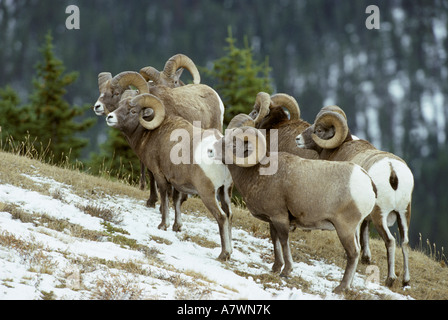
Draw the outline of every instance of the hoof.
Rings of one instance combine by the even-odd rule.
[[[166,224],[161,224],[163,223],[159,224],[158,229],[166,231],[168,227]]]
[[[181,230],[182,228],[182,224],[180,224],[174,223],[172,229],[173,231],[178,232],[183,231]]]
[[[396,279],[396,277],[389,277],[386,279],[386,283],[385,283],[387,287],[392,287]]]
[[[370,265],[371,263],[371,258],[368,256],[365,256],[361,257],[361,263],[363,264]]]
[[[221,253],[218,258],[218,260],[222,261],[226,261],[230,260],[230,258],[231,254],[227,252],[221,252]]]
[[[285,278],[289,278],[291,274],[291,270],[283,270],[280,275],[280,277]]]
[[[283,264],[275,264],[275,262],[272,268],[272,272],[275,273],[279,273],[281,270],[283,266]]]
[[[346,287],[342,285],[338,285],[333,291],[333,293],[337,294],[341,294],[345,289],[347,289]]]
[[[156,198],[155,200],[150,198],[149,198],[146,203],[146,206],[150,208],[155,208],[157,200]]]

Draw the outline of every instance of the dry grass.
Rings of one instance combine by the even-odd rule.
[[[96,177],[81,172],[77,169],[73,170],[45,164],[35,160],[0,151],[0,183],[6,183],[48,194],[46,186],[37,184],[21,174],[33,175],[37,172],[41,175],[72,186],[74,192],[80,196],[88,196],[93,199],[101,197],[106,194],[113,194],[122,195],[141,200],[146,200],[149,193],[127,184]],[[401,287],[402,271],[402,260],[401,247],[396,249],[396,271],[399,278],[391,289],[396,292],[409,295],[417,300],[440,299],[448,299],[448,269],[444,263],[438,260],[435,254],[430,257],[421,251],[427,252],[425,248],[418,248],[411,251],[410,256],[411,286],[404,289]],[[321,231],[315,231],[307,232],[299,230],[290,233],[292,251],[294,262],[307,262],[311,259],[322,260],[345,268],[345,254],[335,232]],[[233,206],[233,226],[246,230],[255,236],[263,238],[269,238],[269,231],[268,224],[252,217],[250,213],[244,208],[244,202]],[[372,263],[380,268],[380,282],[384,284],[387,272],[386,251],[383,241],[378,239],[371,239]],[[190,214],[206,216],[212,218],[199,198],[191,198],[182,205],[182,211]],[[115,294],[114,290],[119,290],[125,286],[132,287],[132,291],[139,292],[138,286],[134,287],[127,279],[115,279],[111,277],[111,283],[97,283],[100,288],[109,290],[111,295]],[[11,205],[6,208],[4,204],[0,204],[0,210],[14,212],[15,218],[32,223],[41,223],[45,217],[30,216]],[[2,245],[26,252],[30,250],[18,239],[13,239],[7,234],[3,234],[1,238]],[[83,210],[90,214],[99,216],[110,221],[114,215],[100,207],[84,207]],[[117,242],[130,247],[137,246],[136,244],[126,242],[126,238],[117,230],[111,230],[108,236],[114,238]],[[260,277],[260,281],[268,286],[278,285],[274,275],[267,274]],[[288,279],[287,285],[298,286],[305,290],[309,284],[301,279]],[[347,299],[368,299],[371,297],[361,296],[353,291],[349,291],[345,293]],[[198,242],[199,245],[213,247],[217,245],[199,238],[187,240]],[[54,225],[61,224],[59,228],[71,228],[62,221],[52,221]],[[268,255],[264,257],[265,264],[270,264],[274,261],[272,255]],[[357,272],[365,274],[366,266],[360,263]],[[207,292],[198,291],[197,295],[207,294]],[[179,289],[179,296],[183,296],[184,292]],[[49,266],[50,271],[54,266]]]

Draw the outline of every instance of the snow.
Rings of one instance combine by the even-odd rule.
[[[99,199],[92,199],[87,195],[83,197],[74,194],[70,186],[37,174],[23,175],[37,185],[42,186],[52,194],[59,194],[54,197],[0,182],[0,204],[13,205],[32,215],[37,221],[42,214],[92,231],[105,232],[104,220],[87,214],[81,208],[87,204],[113,210],[119,222],[110,224],[128,233],[114,233],[135,241],[146,248],[150,253],[127,246],[113,243],[107,235],[97,241],[76,237],[70,228],[58,231],[49,228],[42,224],[30,222],[25,223],[0,209],[0,237],[10,236],[26,245],[6,245],[0,241],[0,299],[19,299],[28,300],[41,299],[46,296],[59,300],[68,299],[86,300],[91,299],[255,299],[343,299],[343,296],[331,293],[342,277],[343,270],[334,265],[311,259],[311,264],[300,262],[294,264],[293,276],[300,277],[311,284],[306,293],[299,287],[288,288],[282,279],[280,284],[263,284],[256,276],[270,273],[271,264],[263,260],[263,256],[272,255],[272,245],[269,239],[256,238],[246,231],[234,228],[232,232],[234,250],[230,261],[224,262],[216,260],[221,249],[217,223],[213,219],[193,214],[183,214],[184,224],[182,232],[164,231],[157,229],[160,218],[159,208],[151,209],[146,207],[144,201],[117,195],[107,195]],[[354,289],[388,296],[394,299],[409,299],[409,297],[397,294],[379,285],[367,282],[364,275],[357,274],[354,281]],[[215,248],[203,247],[190,239],[195,236],[217,243]],[[118,267],[122,264],[135,265],[135,269]]]

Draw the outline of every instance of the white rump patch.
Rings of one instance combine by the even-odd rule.
[[[382,212],[388,213],[393,210],[400,212],[405,211],[411,199],[414,182],[412,173],[408,167],[403,162],[390,158],[384,158],[373,165],[368,172],[375,184],[376,185],[378,194],[377,203]],[[391,170],[393,170],[397,177],[398,181],[397,190],[393,189],[390,183]]]
[[[366,171],[359,166],[355,165],[349,182],[350,186],[350,191],[351,195],[364,218],[370,214],[374,207],[376,200],[375,194],[373,188],[372,182]]]
[[[212,134],[211,135],[203,137],[196,147],[194,151],[194,162],[199,165],[205,174],[213,183],[216,189],[224,185],[229,186],[232,181],[231,175],[226,165],[225,165],[220,161],[209,157],[208,152],[211,149],[213,149],[213,145],[218,139]]]

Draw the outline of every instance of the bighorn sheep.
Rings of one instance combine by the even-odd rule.
[[[410,280],[408,256],[408,232],[411,215],[411,201],[414,183],[413,174],[405,162],[400,158],[393,154],[379,150],[365,140],[353,140],[352,136],[348,127],[346,115],[342,109],[336,106],[323,107],[316,117],[314,124],[296,138],[297,145],[301,148],[310,148],[317,151],[321,159],[336,161],[350,161],[359,165],[366,170],[377,187],[378,195],[376,204],[368,219],[362,225],[361,231],[362,235],[361,242],[363,251],[362,260],[370,264],[371,255],[369,247],[369,220],[373,221],[374,225],[385,242],[388,260],[388,276],[385,284],[390,287],[396,278],[394,258],[395,254],[395,240],[388,227],[394,224],[397,219],[402,241],[403,262],[404,268],[403,285],[407,285]]]
[[[275,175],[261,175],[263,167],[259,162],[266,154],[266,139],[257,129],[253,128],[254,122],[248,115],[240,114],[231,121],[224,137],[217,141],[209,152],[209,156],[226,164],[232,176],[236,189],[240,192],[253,216],[269,223],[271,236],[274,247],[275,261],[272,270],[277,273],[284,266],[280,276],[290,276],[292,269],[292,259],[289,244],[289,231],[291,226],[309,229],[336,230],[347,255],[347,264],[342,281],[333,291],[339,292],[351,286],[359,256],[359,232],[360,224],[372,209],[375,203],[375,194],[374,185],[364,169],[355,164],[346,162],[332,162],[306,159],[284,152],[278,152],[278,169]]]
[[[163,72],[159,73],[155,68],[149,67],[140,69],[140,74],[128,71],[119,74],[112,78],[111,74],[107,72],[100,73],[98,77],[100,96],[93,109],[97,115],[103,115],[115,110],[123,94],[131,85],[137,88],[134,94],[151,92],[153,94],[158,95],[158,88],[163,87],[166,89],[179,87],[183,85],[179,78],[181,74],[178,70],[188,69],[193,76],[193,84],[199,84],[200,80],[200,75],[195,65],[191,59],[182,54],[177,54],[169,59],[166,63]],[[178,114],[191,122],[196,121],[201,121],[202,128],[215,128],[222,130],[224,111],[224,106],[217,93],[213,91],[216,95],[217,101],[206,108],[193,109],[186,112],[185,108],[181,106]],[[152,172],[147,172],[150,179],[150,196],[147,202],[148,207],[154,207],[157,200],[157,194],[154,190],[156,189]],[[144,190],[146,181],[145,176],[145,168],[141,164],[140,188]],[[211,115],[209,109],[214,110]],[[206,115],[210,115],[210,118],[206,118]],[[174,112],[179,111],[174,108]],[[208,112],[203,113],[204,109]]]
[[[175,222],[172,230],[179,231],[181,227],[181,218],[179,193],[198,194],[205,205],[218,222],[221,239],[222,251],[218,258],[224,260],[229,259],[232,251],[231,238],[231,222],[232,216],[230,204],[230,200],[233,184],[229,171],[222,163],[209,160],[206,153],[211,143],[215,142],[221,133],[215,129],[205,130],[194,126],[186,120],[167,112],[165,101],[171,101],[168,96],[162,99],[147,93],[120,101],[120,107],[106,117],[107,124],[120,130],[126,135],[131,147],[139,158],[154,175],[161,198],[161,205],[162,221],[158,228],[164,229],[168,228],[168,201],[167,192],[169,188],[174,187]],[[182,100],[185,106],[194,105],[198,99],[193,95],[189,96],[184,92]],[[178,155],[173,150],[182,150],[182,161],[178,161]],[[220,198],[222,209],[217,203]],[[180,137],[182,142],[178,142]]]
[[[118,76],[112,77],[112,74],[108,72],[103,72],[98,75],[98,81],[100,96],[95,104],[93,108],[97,115],[103,115],[116,109],[121,98],[122,93],[129,88],[130,85],[134,85],[141,93],[147,91],[146,86],[150,87],[162,85],[173,88],[178,87],[183,85],[179,78],[184,67],[193,75],[193,84],[200,84],[200,75],[193,61],[183,54],[177,54],[170,58],[166,63],[164,69],[161,73],[152,67],[141,68],[140,72],[142,79],[136,79],[132,76],[128,76],[127,73],[122,73]],[[133,80],[131,83],[129,79]]]
[[[196,66],[192,60],[188,57],[182,54],[177,54],[169,59],[166,63],[164,68],[162,72],[160,72],[156,69],[152,67],[145,67],[140,70],[140,74],[144,77],[147,82],[151,81],[155,85],[164,85],[172,88],[181,86],[185,84],[179,79],[182,73],[184,68],[188,70],[192,74],[193,78],[193,84],[200,84],[200,75],[198,70]]]
[[[309,159],[318,159],[318,154],[313,150],[301,149],[297,148],[294,138],[304,130],[310,126],[306,121],[300,118],[300,109],[296,99],[289,95],[280,93],[270,96],[266,93],[260,92],[257,96],[252,112],[248,115],[254,119],[256,129],[266,129],[266,137],[268,148],[268,152],[271,144],[271,134],[276,133],[273,139],[276,139],[276,146],[278,151],[291,153]],[[289,113],[289,117],[283,109],[287,109]]]

